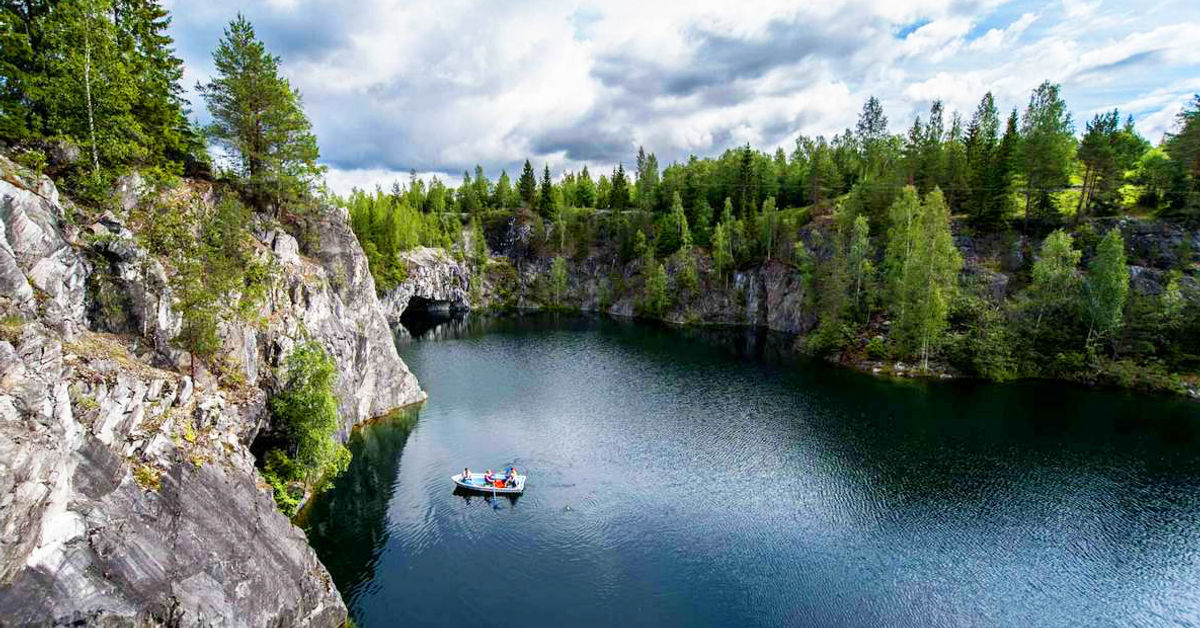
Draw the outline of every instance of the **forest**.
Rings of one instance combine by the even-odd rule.
[[[726,285],[730,273],[771,263],[788,264],[805,278],[806,298],[820,321],[803,345],[812,354],[847,358],[912,359],[928,370],[931,358],[964,373],[1000,381],[1026,377],[1046,377],[1174,390],[1200,366],[1191,243],[1186,237],[1156,294],[1133,293],[1121,220],[1160,222],[1191,228],[1200,215],[1200,95],[1184,105],[1172,132],[1153,147],[1117,109],[1098,113],[1078,130],[1058,85],[1046,81],[1033,90],[1025,107],[1003,114],[989,92],[967,119],[935,102],[902,133],[894,133],[878,99],[866,101],[855,126],[831,138],[798,136],[790,153],[779,147],[772,153],[746,146],[661,167],[655,154],[639,148],[628,173],[622,163],[596,179],[587,167],[555,176],[545,164],[539,177],[528,159],[515,183],[504,170],[493,183],[479,165],[454,189],[435,178],[427,184],[414,175],[389,190],[355,191],[347,199],[356,232],[369,250],[381,292],[404,279],[400,252],[417,245],[459,249],[462,256],[479,259],[464,243],[494,238],[514,220],[530,225],[533,238],[525,255],[553,260],[551,271],[569,260],[602,259],[640,275],[640,287],[617,275],[609,285],[639,291],[639,313],[653,318],[702,291]],[[973,274],[964,273],[959,242],[996,252],[989,261],[1012,277],[999,298]],[[479,237],[461,240],[458,224]],[[1017,259],[1002,270],[1000,257]]]

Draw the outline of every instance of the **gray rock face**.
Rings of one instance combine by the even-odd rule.
[[[451,309],[464,310],[471,308],[470,297],[469,269],[457,262],[442,250],[421,247],[401,254],[407,273],[405,281],[380,299],[390,323],[398,322],[414,296],[425,300],[444,304]]]
[[[318,225],[321,250],[314,260],[288,254],[280,257],[280,283],[270,296],[264,314],[269,323],[264,331],[245,328],[226,343],[235,355],[244,355],[248,378],[256,382],[270,376],[268,367],[280,367],[292,349],[306,334],[323,345],[338,365],[339,377],[337,385],[343,438],[357,423],[426,399],[415,377],[399,357],[392,334],[375,293],[374,280],[368,269],[366,257],[349,227],[345,210],[337,208]],[[264,245],[291,252],[295,242],[290,236],[271,234],[263,237]]]
[[[73,246],[68,244],[62,233],[63,213],[55,186],[45,176],[32,184],[17,177],[15,165],[2,159],[0,169],[0,220],[3,224],[4,245],[0,245],[0,286],[5,288],[4,295],[24,314],[31,315],[36,311],[45,322],[69,336],[80,331],[84,322],[85,283],[89,268]]]
[[[143,251],[119,218],[109,216],[92,225],[86,241],[77,240],[65,222],[57,191],[50,180],[24,181],[11,163],[0,157],[0,314],[6,317],[0,328],[0,625],[125,625],[338,626],[347,614],[336,588],[297,527],[277,511],[269,489],[258,475],[248,445],[269,422],[267,399],[287,354],[303,339],[317,340],[333,356],[339,371],[337,390],[344,437],[355,423],[424,399],[425,394],[398,356],[364,256],[341,211],[333,211],[318,228],[322,248],[315,260],[301,256],[294,239],[284,233],[260,232],[260,257],[269,260],[277,279],[254,323],[225,322],[220,330],[226,353],[243,366],[247,384],[226,391],[200,368],[196,382],[183,375],[186,356],[171,346],[181,324],[163,267]],[[212,203],[211,192],[199,191],[197,202]]]
[[[5,505],[0,511],[0,607],[5,622],[17,625],[73,624],[136,625],[338,625],[345,617],[344,604],[301,533],[275,507],[270,495],[257,485],[253,460],[244,444],[244,429],[265,412],[265,396],[260,393],[239,404],[227,402],[221,391],[183,401],[179,394],[185,379],[177,373],[152,369],[126,353],[115,337],[86,331],[65,345],[37,323],[29,323],[16,344],[0,341],[0,499]]]

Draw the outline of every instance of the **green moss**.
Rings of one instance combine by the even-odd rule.
[[[143,490],[152,491],[159,491],[161,486],[161,478],[162,472],[152,465],[143,463],[141,464],[136,464],[133,470],[133,476],[135,481]]]

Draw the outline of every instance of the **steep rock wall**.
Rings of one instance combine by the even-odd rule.
[[[162,264],[145,254],[121,219],[108,214],[81,233],[64,218],[69,208],[48,178],[34,178],[0,156],[0,474],[0,624],[339,626],[347,616],[341,597],[300,530],[278,511],[249,454],[249,444],[269,421],[266,399],[278,384],[277,369],[298,341],[315,338],[331,353],[338,367],[337,392],[344,436],[355,423],[425,398],[415,379],[398,356],[362,252],[347,225],[344,211],[333,211],[317,226],[322,249],[314,258],[302,257],[292,236],[267,228],[257,229],[260,257],[269,259],[277,277],[254,323],[224,322],[220,330],[225,351],[245,374],[243,383],[221,385],[202,366],[191,380],[187,356],[172,345],[181,323]],[[211,194],[201,193],[196,202],[212,203]]]

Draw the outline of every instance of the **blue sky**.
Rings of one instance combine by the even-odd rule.
[[[445,0],[432,2],[297,0],[262,0],[251,5],[233,0],[166,0],[188,88],[210,76],[212,51],[226,23],[242,9],[304,97],[334,189],[387,184],[412,170],[455,180],[478,162],[493,179],[502,168],[514,173],[526,157],[559,173],[588,164],[594,172],[631,162],[639,144],[658,154],[661,165],[749,142],[762,149],[791,148],[798,133],[831,135],[853,124],[867,96],[880,97],[894,132],[902,132],[936,97],[967,119],[984,93],[991,90],[1003,110],[1023,106],[1031,89],[1046,78],[1059,83],[1080,129],[1092,114],[1115,107],[1133,116],[1140,131],[1155,142],[1172,126],[1174,116],[1200,85],[1200,7],[1194,1],[1122,2],[1099,0],[1043,3],[990,0],[901,0],[890,2],[723,2],[653,3],[640,1],[498,3]],[[202,101],[192,98],[197,117],[204,117]]]

